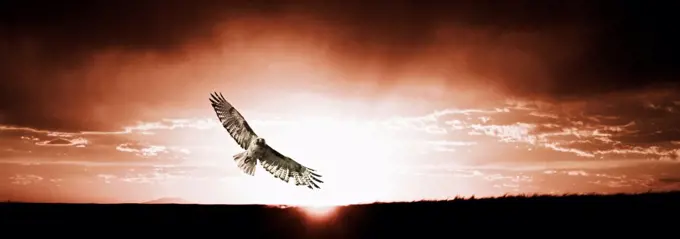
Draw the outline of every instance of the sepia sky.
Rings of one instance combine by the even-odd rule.
[[[433,199],[470,195],[485,196],[522,193],[609,193],[680,189],[680,89],[678,82],[678,37],[672,3],[649,3],[630,1],[613,6],[585,1],[524,1],[463,3],[388,1],[193,1],[166,0],[125,2],[95,1],[44,2],[30,1],[3,1],[0,5],[0,186],[0,200],[59,202],[142,202],[164,197],[176,197],[199,203],[250,203],[339,204],[378,201]],[[208,99],[212,91],[219,91],[244,115],[256,132],[278,151],[321,173],[325,182],[318,192],[285,184],[258,166],[254,178],[241,173],[231,157],[241,150],[219,123]]]

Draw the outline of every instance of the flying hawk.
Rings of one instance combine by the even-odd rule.
[[[219,120],[222,125],[241,148],[246,149],[243,152],[233,155],[233,159],[241,170],[248,175],[254,176],[255,172],[255,168],[258,160],[264,169],[270,173],[275,177],[287,182],[292,178],[297,186],[306,186],[311,189],[320,187],[316,183],[324,183],[318,179],[322,176],[314,172],[315,170],[304,166],[290,158],[280,153],[265,143],[265,139],[258,136],[249,125],[243,116],[229,103],[225,99],[221,93],[213,92],[211,96],[210,100]]]

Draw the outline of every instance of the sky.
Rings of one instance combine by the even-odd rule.
[[[680,89],[678,82],[678,37],[672,3],[620,2],[615,6],[589,1],[531,1],[456,3],[437,1],[398,1],[363,3],[347,1],[166,1],[108,2],[104,1],[70,2],[3,1],[0,5],[0,172],[0,200],[44,202],[142,202],[166,197],[181,198],[195,203],[336,204],[518,194],[611,193],[674,190],[680,188]],[[209,101],[210,92],[221,92],[273,148],[323,175],[323,185],[316,191],[283,183],[258,166],[255,177],[240,172],[231,156],[242,151],[219,123]]]

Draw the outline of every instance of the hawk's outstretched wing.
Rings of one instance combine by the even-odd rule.
[[[263,168],[275,177],[287,182],[292,178],[297,186],[306,186],[311,189],[318,188],[320,187],[316,183],[322,183],[324,182],[318,179],[322,176],[318,174],[313,169],[305,167],[292,159],[278,152],[271,147],[267,146],[265,154],[260,160],[260,162]]]
[[[247,150],[253,140],[254,140],[258,137],[256,134],[246,121],[244,117],[229,103],[225,99],[221,93],[214,92],[216,93],[211,93],[211,99],[210,97],[211,104],[215,111],[219,120],[224,128],[228,131],[232,138],[234,138],[240,147]]]

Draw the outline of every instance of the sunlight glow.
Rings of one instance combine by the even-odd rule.
[[[355,120],[341,120],[326,118],[308,118],[297,121],[295,125],[278,132],[269,134],[268,142],[272,147],[279,148],[291,157],[301,163],[315,169],[322,174],[324,183],[321,190],[311,191],[305,188],[290,188],[295,193],[280,193],[291,203],[299,205],[316,205],[320,204],[333,205],[375,201],[390,195],[394,177],[392,165],[388,162],[390,158],[390,153],[397,147],[391,144],[392,140],[382,137],[375,127]],[[263,181],[267,181],[267,189],[281,188],[286,191],[290,189],[269,175],[260,174],[259,178]]]
[[[394,195],[394,187],[399,183],[394,181],[399,179],[395,174],[398,170],[394,160],[399,156],[397,141],[384,136],[378,128],[365,121],[360,121],[353,119],[344,119],[317,117],[307,117],[299,119],[286,121],[286,127],[279,127],[270,123],[264,124],[256,119],[252,120],[253,126],[261,137],[265,138],[270,146],[306,166],[317,170],[322,176],[324,182],[319,190],[310,190],[304,187],[290,187],[294,184],[286,185],[269,174],[258,164],[254,178],[238,174],[252,189],[248,197],[253,201],[270,204],[307,205],[343,205],[357,203],[368,203],[386,199]],[[218,149],[211,158],[219,159],[221,167],[226,167],[230,162],[224,162],[225,158],[230,159],[232,155],[242,150],[224,141],[231,140],[225,132],[220,132],[205,138],[205,144],[212,148]]]
[[[337,210],[337,206],[322,206],[318,205],[320,206],[308,206],[300,207],[299,209],[306,215],[312,219],[316,220],[320,220],[325,219],[334,215]]]

